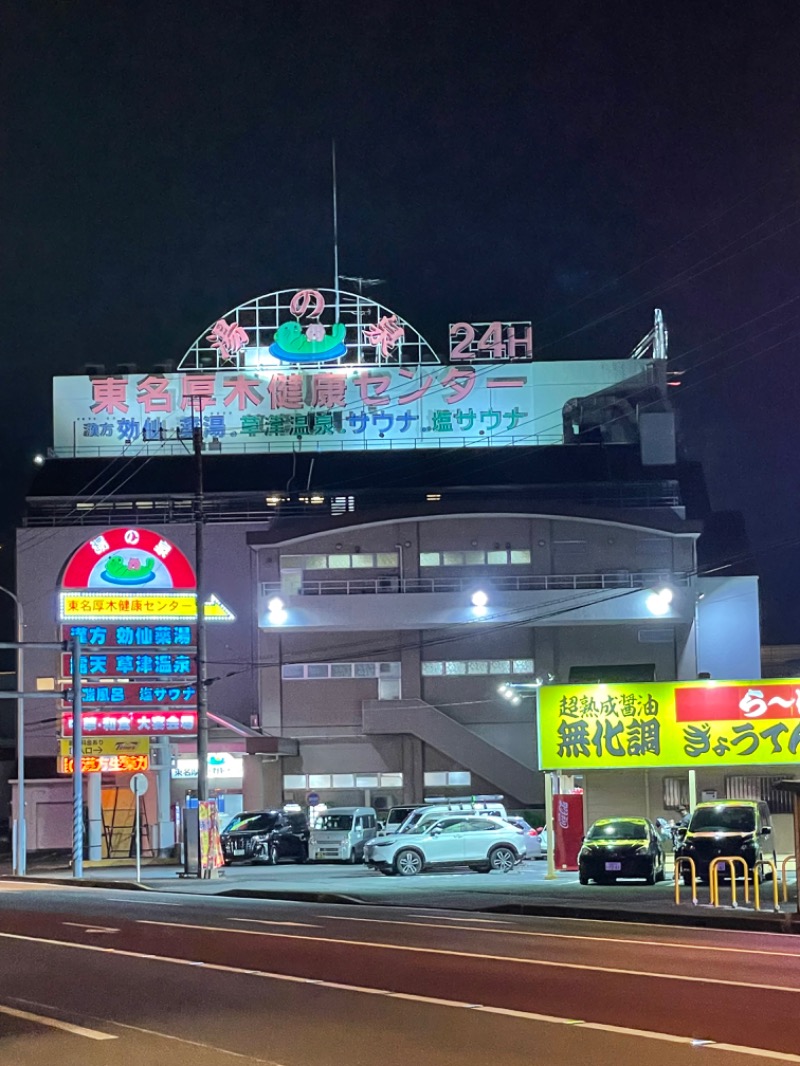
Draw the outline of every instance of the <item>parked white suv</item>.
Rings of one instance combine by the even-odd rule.
[[[480,872],[499,871],[508,872],[525,857],[526,846],[523,834],[501,818],[468,814],[452,815],[442,818],[422,822],[402,833],[387,837],[376,837],[365,846],[365,863],[387,875],[413,876],[428,868],[466,866]]]

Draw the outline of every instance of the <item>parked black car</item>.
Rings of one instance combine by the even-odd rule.
[[[665,853],[657,831],[648,819],[632,817],[599,819],[591,826],[586,835],[578,857],[580,884],[588,884],[590,879],[600,884],[614,883],[618,878],[643,878],[649,885],[665,879]]]
[[[276,810],[243,812],[233,818],[220,835],[225,865],[230,865],[233,861],[260,862],[274,865],[282,859],[291,859],[301,864],[308,859],[309,824],[303,812]]]
[[[761,858],[770,859],[777,865],[771,815],[766,802],[751,800],[719,800],[699,803],[694,809],[687,828],[679,831],[679,840],[675,853],[676,858],[688,857],[694,860],[697,878],[707,880],[712,859],[722,856],[743,857],[750,871]],[[684,863],[681,872],[685,884],[691,884],[690,864]],[[730,876],[730,871],[722,863],[719,868],[720,877]]]

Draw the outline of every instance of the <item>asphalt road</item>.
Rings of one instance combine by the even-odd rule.
[[[441,910],[291,903],[24,884],[0,881],[0,1062],[23,1066],[102,1066],[122,1062],[202,1066],[259,1063],[277,1066],[486,1066],[517,1066],[555,1062],[596,1066],[645,1062],[651,1065],[800,1062],[800,937],[562,919],[479,916]]]

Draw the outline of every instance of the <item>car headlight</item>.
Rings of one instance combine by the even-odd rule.
[[[259,844],[267,842],[269,838],[265,835],[255,835],[252,839],[253,843],[259,843]]]

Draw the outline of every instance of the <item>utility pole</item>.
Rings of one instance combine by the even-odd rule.
[[[73,636],[70,642],[72,658],[73,713],[72,747],[73,755],[73,861],[72,866],[74,878],[83,878],[83,842],[84,838],[83,805],[82,745],[83,736],[82,723],[82,681],[80,665],[81,643],[79,637]]]
[[[204,505],[202,405],[196,416],[193,409],[193,447],[195,462],[195,562],[197,593],[197,694],[198,720],[197,749],[198,762],[197,795],[199,801],[208,800],[208,727],[207,682],[207,657],[206,622],[204,610],[205,598],[204,529]]]

